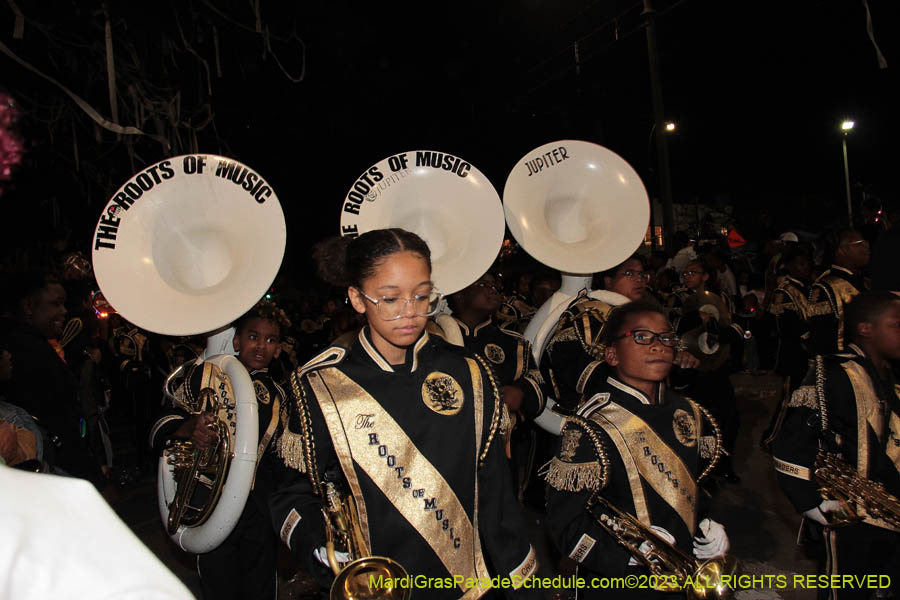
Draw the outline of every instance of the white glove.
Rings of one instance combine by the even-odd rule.
[[[729,550],[730,546],[728,538],[723,526],[719,523],[707,518],[702,521],[699,526],[700,531],[703,535],[694,537],[693,546],[693,553],[699,559],[710,559],[719,557],[723,555]]]
[[[326,567],[331,568],[328,558],[327,549],[323,546],[315,549],[313,553],[316,560]],[[335,556],[339,564],[345,564],[351,561],[349,554],[348,553],[340,551],[335,551]]]
[[[651,525],[650,528],[658,535],[666,541],[674,545],[676,539],[667,530],[659,526]],[[645,541],[641,543],[638,549],[642,554],[647,555],[653,548],[654,546],[651,542]],[[635,566],[639,564],[633,556],[628,562],[628,566]]]
[[[841,508],[841,503],[836,500],[823,500],[819,506],[808,510],[803,513],[805,517],[823,525],[828,525],[828,520],[825,514],[839,511]]]

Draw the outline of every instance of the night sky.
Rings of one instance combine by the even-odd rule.
[[[428,3],[262,2],[262,19],[280,39],[272,45],[287,72],[306,74],[300,83],[289,82],[269,54],[264,59],[248,1],[236,0],[110,4],[117,57],[138,56],[144,72],[120,68],[122,104],[128,104],[126,76],[182,92],[183,107],[198,108],[192,123],[202,122],[199,107],[208,104],[216,120],[197,135],[201,152],[222,152],[255,168],[274,185],[288,218],[289,255],[302,256],[312,241],[337,231],[340,201],[362,170],[391,154],[414,149],[434,149],[462,156],[486,174],[501,192],[511,166],[529,150],[554,139],[576,138],[601,143],[628,159],[654,194],[651,100],[641,2],[589,0]],[[889,0],[870,0],[875,37],[891,68],[879,70],[861,1],[763,1],[655,0],[666,116],[679,124],[669,144],[675,202],[731,203],[752,233],[760,214],[769,215],[773,231],[798,226],[814,230],[846,216],[839,121],[847,115],[858,124],[848,141],[852,183],[886,202],[896,202],[897,120],[889,110],[899,105],[893,74],[898,65],[895,15],[888,13]],[[141,167],[167,157],[160,144],[146,139],[135,142],[132,157],[111,132],[95,133],[90,119],[56,88],[0,54],[0,87],[16,98],[24,112],[21,128],[30,147],[27,159],[0,198],[4,255],[71,229],[74,241],[85,246],[101,209],[113,191]],[[0,17],[0,39],[18,55],[87,99],[101,114],[108,116],[101,3],[18,1],[27,20],[24,40],[12,39],[13,17],[7,9]],[[201,64],[183,48],[182,33],[197,53],[213,63],[213,25],[219,38],[223,77],[211,76],[212,97]],[[73,132],[79,143],[79,170],[73,160]],[[577,40],[580,62],[576,69],[574,44]]]

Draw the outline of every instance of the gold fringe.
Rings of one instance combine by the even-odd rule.
[[[307,469],[304,457],[304,451],[303,436],[294,433],[289,430],[285,430],[280,439],[278,445],[278,452],[287,467],[295,469],[305,474]]]
[[[818,402],[816,394],[816,388],[810,385],[806,385],[800,387],[793,392],[788,404],[789,407],[806,407],[812,410],[818,410]]]
[[[700,437],[700,456],[704,459],[712,459],[716,453],[716,437],[713,435],[706,435]]]
[[[567,463],[554,457],[538,472],[538,476],[543,476],[548,485],[559,491],[579,492],[584,491],[595,491],[600,488],[603,472],[600,464],[596,461],[584,463]]]

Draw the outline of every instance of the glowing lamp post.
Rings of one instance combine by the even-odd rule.
[[[851,120],[844,120],[840,126],[842,133],[842,140],[843,158],[846,198],[847,199],[848,221],[850,227],[853,227],[852,207],[849,174],[847,146],[847,137],[850,132],[854,128],[855,122]]]

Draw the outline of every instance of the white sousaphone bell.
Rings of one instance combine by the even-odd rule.
[[[512,170],[507,179],[503,195],[506,223],[518,243],[534,258],[545,265],[563,272],[562,288],[539,308],[523,335],[531,342],[537,365],[560,316],[573,298],[583,289],[590,291],[592,275],[620,264],[638,249],[646,233],[650,215],[648,194],[640,178],[633,168],[617,154],[602,146],[585,141],[563,140],[546,144],[527,153]],[[552,412],[553,401],[548,399],[547,408],[535,421],[551,433],[559,434],[563,423],[559,416]],[[623,303],[624,297],[609,291],[600,290],[589,293],[594,298],[615,305]]]
[[[342,235],[357,235],[379,228],[400,228],[414,232],[426,241],[431,251],[433,268],[432,278],[438,290],[449,296],[473,283],[490,268],[502,246],[505,227],[503,210],[498,193],[488,179],[478,169],[463,159],[443,152],[418,150],[396,154],[377,163],[365,171],[351,187],[341,207],[340,231]],[[441,314],[435,319],[451,342],[462,345],[461,333],[452,318]]]
[[[137,173],[116,192],[101,214],[93,239],[93,264],[99,286],[107,300],[124,318],[143,329],[163,335],[182,336],[211,332],[228,324],[254,306],[275,279],[283,257],[286,238],[285,219],[276,194],[263,177],[240,162],[225,157],[207,154],[179,156],[167,159]],[[186,487],[192,489],[197,481],[187,481],[198,469],[183,452],[180,461],[160,459],[158,480],[159,510],[173,540],[188,552],[201,553],[217,547],[233,529],[248,497],[257,457],[258,420],[255,393],[248,373],[235,357],[225,354],[209,359],[224,376],[235,397],[206,393],[206,409],[210,408],[209,399],[215,396],[214,411],[236,415],[228,422],[219,421],[222,459],[230,464],[210,494],[208,511],[173,524],[171,511]],[[218,336],[209,339],[222,351],[227,347]],[[179,501],[186,505],[191,499],[189,493]]]

